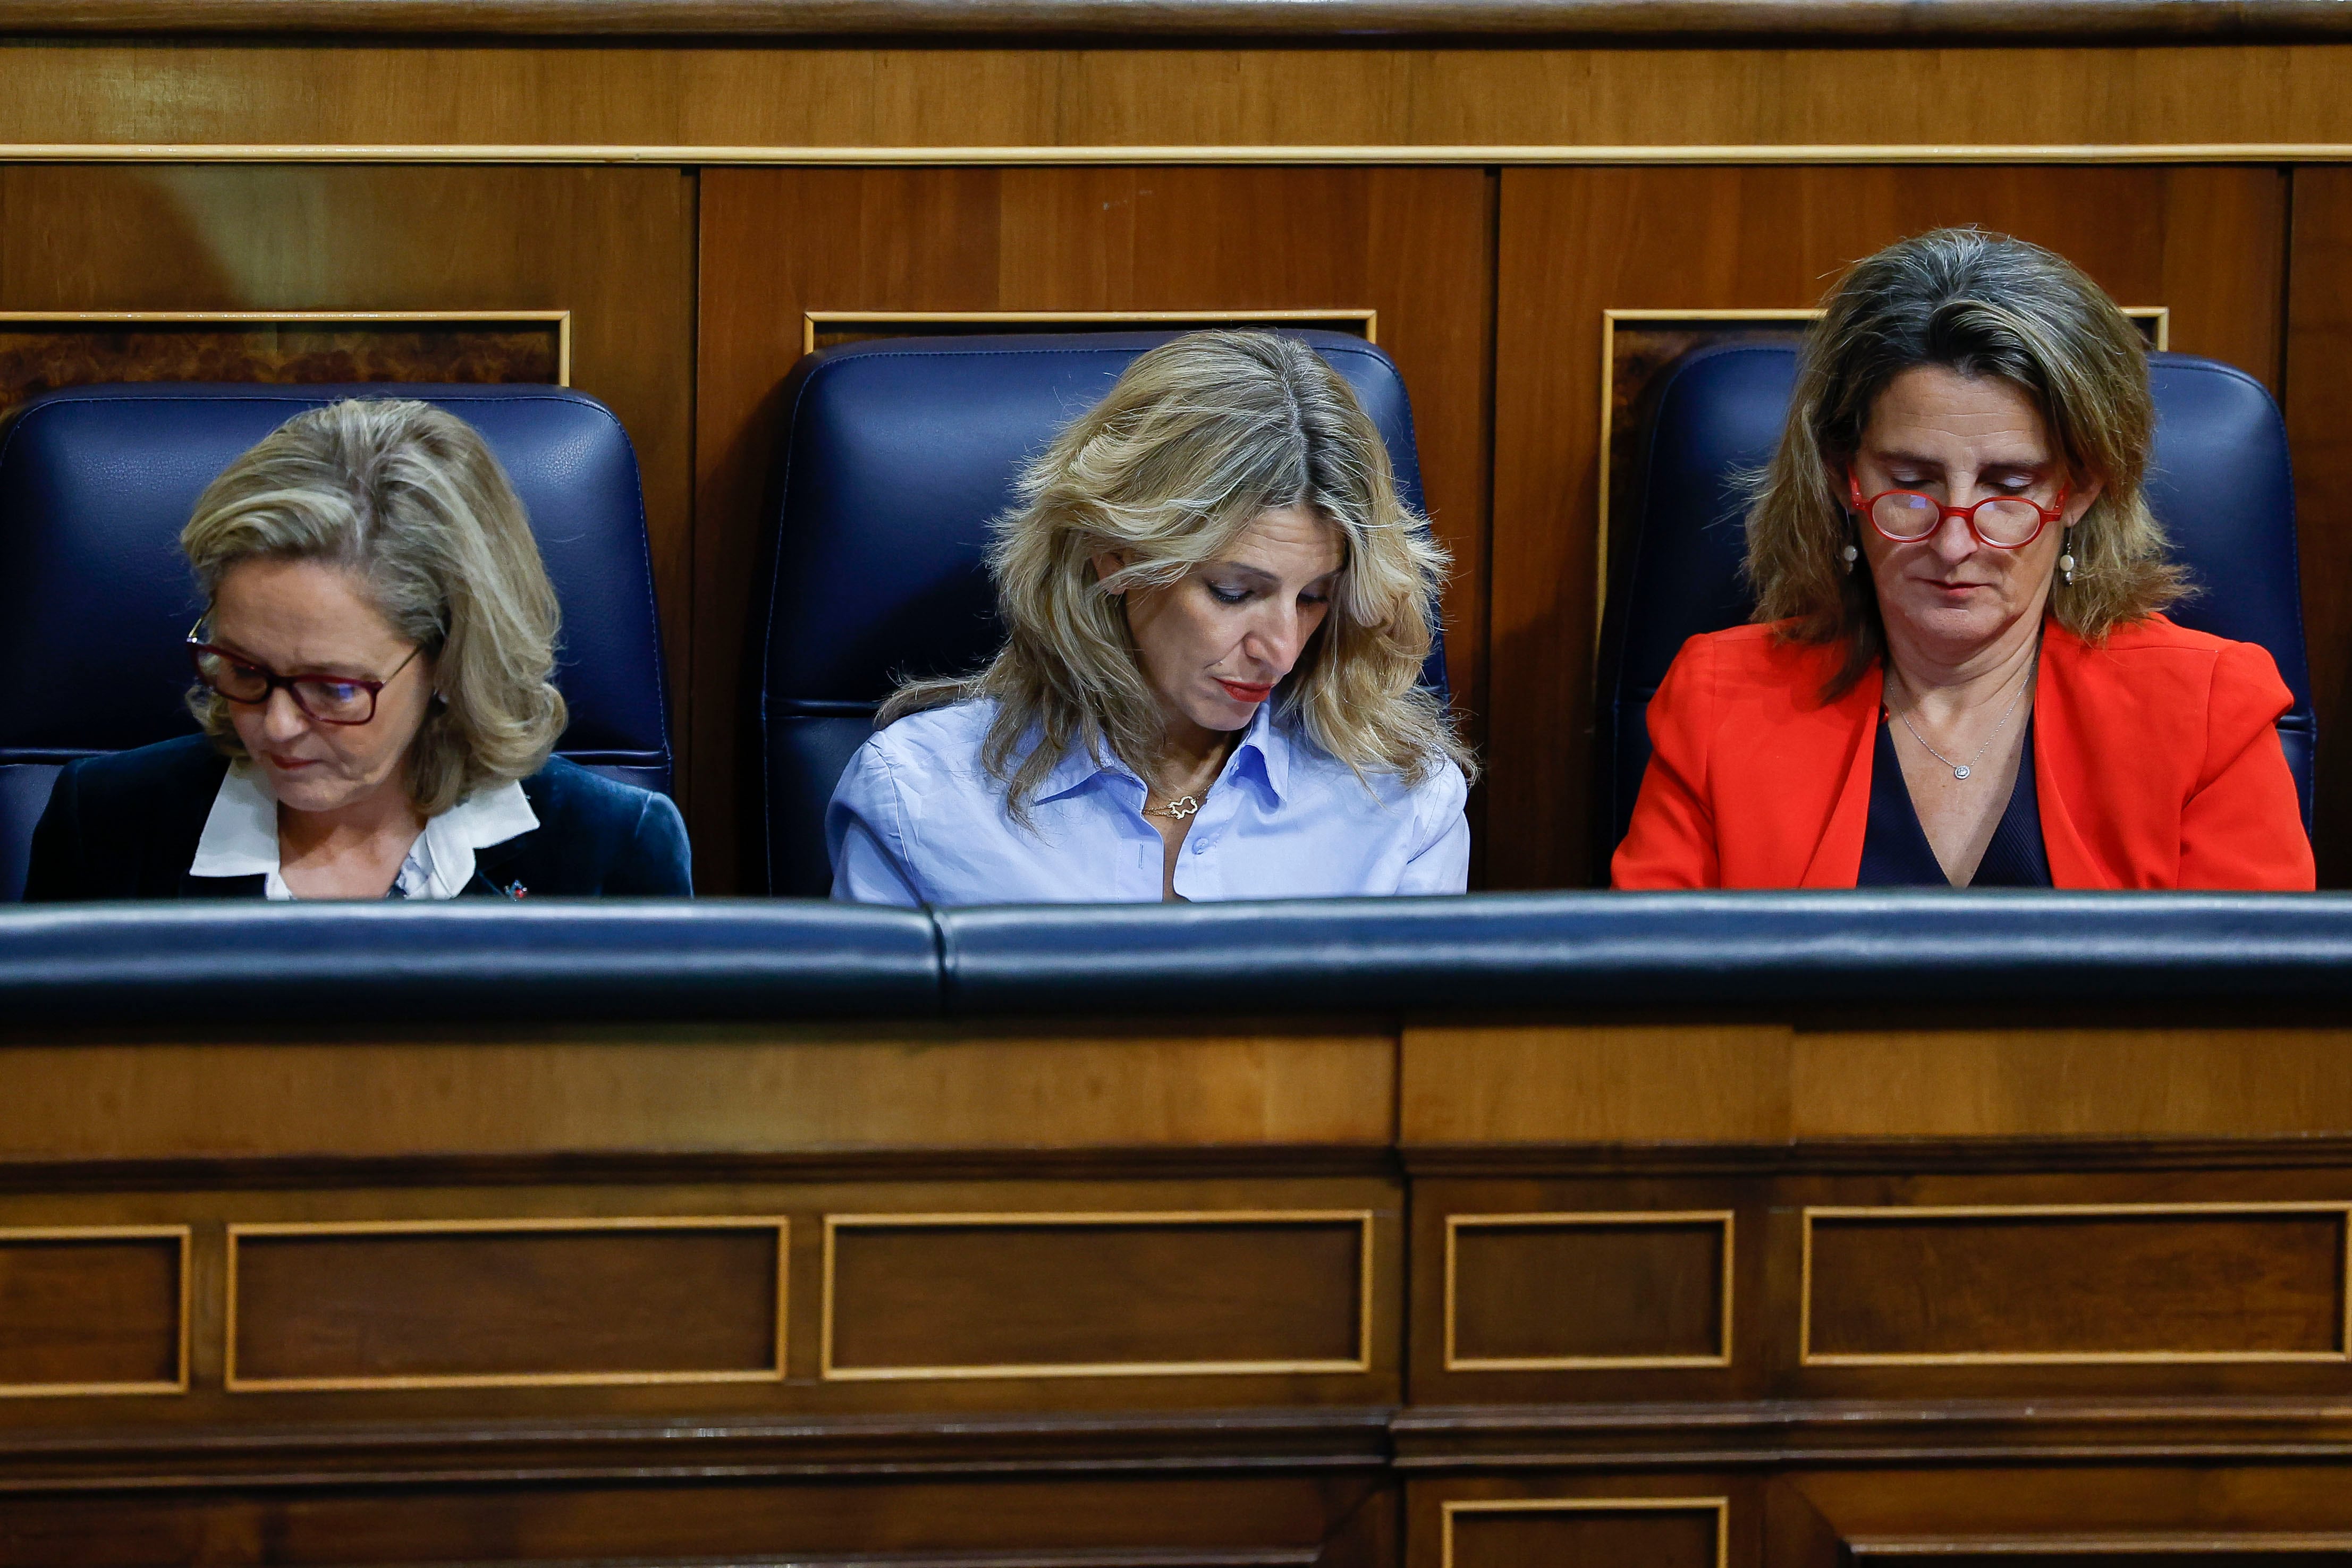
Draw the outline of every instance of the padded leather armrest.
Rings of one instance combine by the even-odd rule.
[[[918,1018],[938,1011],[937,940],[924,914],[831,903],[627,901],[228,904],[206,901],[0,907],[0,1019],[21,1024],[207,1021],[227,1017],[320,1027],[394,1021],[793,1019],[848,1014]]]
[[[957,1017],[1471,1014],[1502,1009],[1724,1010],[1898,1004],[1916,1014],[1929,998],[1956,998],[1973,1012],[2007,1007],[2342,1006],[2352,1002],[2352,896],[1912,893],[1554,894],[1209,904],[1021,907],[915,912],[807,901],[458,901],[450,904],[226,904],[219,901],[0,908],[0,1028],[241,1019],[308,1025],[546,1020]]]
[[[1740,1009],[1964,999],[1969,1007],[2097,1002],[2352,1000],[2352,897],[2327,895],[1918,893],[1572,894],[1493,894],[1452,898],[974,909],[940,912],[946,1005],[951,1015],[1467,1012],[1508,1008]]]

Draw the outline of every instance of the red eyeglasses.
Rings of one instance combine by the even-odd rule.
[[[1868,518],[1877,532],[1892,542],[1916,543],[1930,538],[1948,517],[1962,519],[1981,545],[2011,551],[2031,544],[2045,528],[2063,517],[2069,486],[2063,486],[2054,503],[2047,508],[2024,496],[1991,496],[1969,507],[1948,507],[1927,495],[1913,490],[1891,490],[1865,499],[1860,492],[1857,476],[1849,468],[1849,492],[1852,509]]]
[[[200,683],[227,701],[247,706],[264,705],[274,691],[283,686],[304,714],[319,723],[341,726],[362,726],[373,721],[381,690],[404,671],[422,649],[416,648],[383,680],[372,680],[319,674],[282,675],[254,664],[249,660],[196,639],[201,623],[188,634],[187,646]]]

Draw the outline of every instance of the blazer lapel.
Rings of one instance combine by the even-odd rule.
[[[2074,706],[2087,647],[2079,638],[2053,619],[2045,622],[2033,719],[2037,805],[2053,888],[2104,891],[2120,886],[2083,836],[2068,798],[2070,788],[2087,776],[2083,761],[2084,738]]]
[[[474,876],[461,891],[461,896],[489,896],[513,899],[530,896],[531,890],[526,878],[530,851],[540,834],[537,830],[477,851]]]
[[[1822,711],[1823,719],[1843,719],[1842,744],[1842,756],[1834,751],[1823,760],[1843,768],[1843,780],[1822,836],[1797,885],[1808,888],[1853,888],[1856,884],[1868,822],[1877,716],[1883,700],[1883,667],[1874,667],[1843,696]]]

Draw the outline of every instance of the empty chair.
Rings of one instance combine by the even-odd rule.
[[[1788,345],[1727,345],[1694,351],[1663,373],[1638,475],[1640,497],[1633,528],[1619,533],[1626,559],[1617,561],[1603,628],[1596,710],[1595,874],[1605,877],[1611,855],[1625,833],[1651,754],[1646,707],[1685,640],[1748,622],[1753,605],[1740,574],[1745,500],[1739,476],[1762,467],[1779,442],[1794,382],[1797,350]],[[2167,612],[2182,626],[2266,648],[2294,698],[2277,727],[2309,828],[2315,730],[2301,613],[2292,482],[2284,423],[2266,389],[2242,370],[2191,355],[2150,354],[2150,384],[2158,417],[2147,498],[2199,591]]]
[[[15,676],[0,698],[0,897],[21,895],[28,841],[58,768],[76,758],[137,747],[195,729],[181,698],[192,681],[184,641],[202,605],[176,540],[197,494],[235,458],[297,413],[348,397],[424,398],[475,425],[513,480],[562,607],[559,674],[571,719],[556,755],[627,783],[668,792],[672,769],[661,655],[640,489],[634,453],[617,419],[593,397],[545,386],[153,384],[85,387],[47,394],[24,406],[0,440],[0,661]]]
[[[988,522],[1012,502],[1014,475],[1063,426],[1099,401],[1135,357],[1177,334],[1133,332],[890,340],[827,350],[803,360],[786,388],[768,554],[755,591],[753,711],[759,850],[768,892],[821,897],[831,883],[823,829],[824,810],[846,761],[868,736],[876,709],[901,676],[963,674],[991,656],[1003,638],[983,560]],[[1402,498],[1416,509],[1423,504],[1409,402],[1397,367],[1376,346],[1342,333],[1298,332],[1349,383],[1386,442]],[[1442,647],[1433,653],[1425,678],[1442,688]]]

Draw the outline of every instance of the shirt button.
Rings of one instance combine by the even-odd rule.
[[[1192,852],[1196,854],[1205,852],[1209,846],[1208,841],[1195,838],[1192,842]]]

